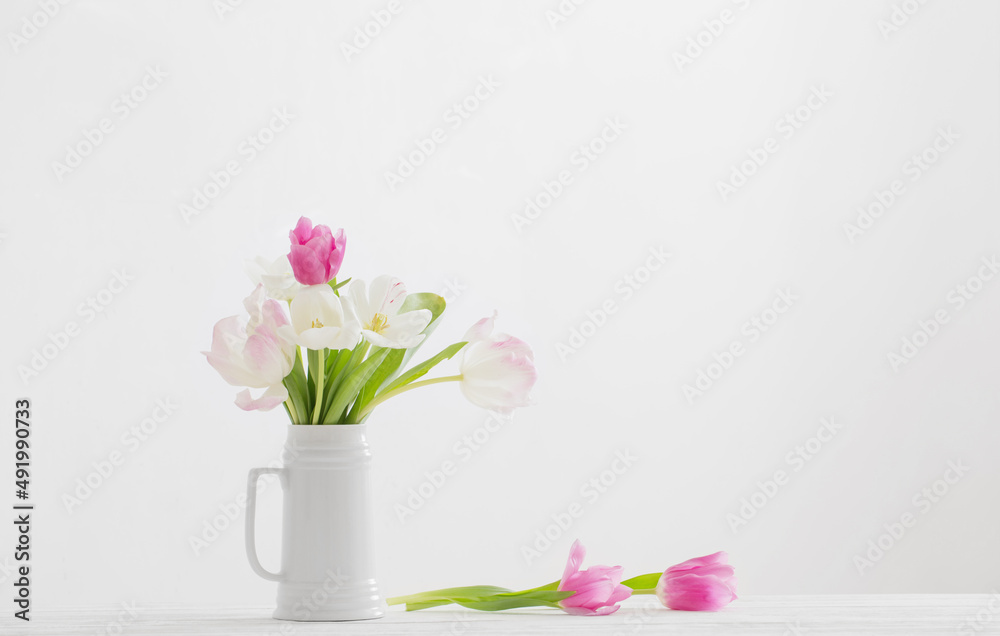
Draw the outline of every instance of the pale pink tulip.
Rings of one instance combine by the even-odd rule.
[[[339,229],[333,234],[328,226],[320,225],[313,227],[310,219],[301,216],[295,229],[290,232],[291,250],[288,257],[295,279],[303,285],[314,285],[325,284],[337,276],[343,260],[346,243],[346,236],[343,229]]]
[[[289,323],[280,303],[274,300],[266,299],[263,285],[258,285],[254,292],[243,301],[250,318],[246,324],[237,316],[222,319],[215,325],[211,351],[203,352],[209,362],[230,385],[267,389],[259,398],[253,398],[247,389],[237,395],[236,404],[243,410],[271,410],[286,400],[288,395],[282,381],[291,371],[295,355],[295,344],[281,335],[280,328]]]
[[[656,595],[663,605],[674,610],[701,611],[716,611],[736,599],[736,581],[734,568],[727,564],[728,556],[725,552],[718,552],[707,556],[694,558],[668,568],[660,578],[656,587]]]
[[[630,597],[632,593],[631,589],[621,584],[623,570],[622,566],[592,566],[586,570],[580,571],[585,554],[585,549],[577,539],[572,546],[563,576],[558,587],[558,591],[575,591],[575,594],[558,603],[566,613],[581,615],[608,615],[620,609],[618,603]]]
[[[496,314],[491,317],[482,319],[470,328],[464,338],[469,342],[462,350],[459,366],[461,377],[460,388],[467,399],[478,406],[502,413],[509,413],[516,408],[531,405],[533,401],[530,394],[537,379],[537,371],[534,365],[532,348],[522,340],[506,334],[491,335]]]

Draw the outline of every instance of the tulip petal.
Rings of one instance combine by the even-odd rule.
[[[486,317],[479,320],[471,327],[467,331],[461,340],[471,343],[488,338],[492,334],[498,313],[495,309],[492,316]]]
[[[374,346],[398,349],[408,349],[416,346],[426,337],[422,334],[418,334],[402,339],[395,339],[388,337],[384,334],[380,334],[369,330],[362,330],[363,337]]]
[[[287,389],[281,384],[277,384],[270,387],[257,399],[252,398],[249,390],[245,389],[237,394],[235,404],[243,410],[248,411],[254,410],[269,411],[283,403],[288,397]]]
[[[563,607],[589,607],[593,609],[606,604],[607,599],[610,598],[615,589],[614,583],[605,579],[587,581],[585,580],[568,583],[568,589],[577,589],[576,594],[561,601]]]
[[[237,315],[220,320],[216,323],[213,332],[212,348],[210,352],[204,352],[209,363],[223,378],[226,382],[234,386],[249,386],[253,383],[258,383],[258,378],[242,362],[242,351],[247,339],[245,331]]]
[[[734,568],[727,564],[728,556],[723,551],[714,554],[689,560],[667,569],[660,578],[656,587],[656,595],[664,605],[672,609],[688,611],[716,611],[736,599],[736,581]]]
[[[373,280],[368,293],[370,301],[369,310],[374,310],[371,314],[378,313],[390,317],[396,315],[404,302],[407,294],[406,287],[400,279],[386,275],[382,275]]]
[[[259,329],[247,339],[246,346],[244,350],[244,361],[260,379],[256,384],[246,382],[245,386],[261,388],[279,383],[292,370],[292,359],[286,355],[279,338],[276,333],[269,328],[265,329]]]
[[[319,258],[315,252],[306,245],[292,245],[288,257],[297,281],[305,285],[318,285],[326,283],[326,265]]]
[[[323,327],[343,327],[345,323],[343,307],[340,300],[327,284],[309,286],[300,291],[290,303],[291,323],[296,333],[301,334],[308,329],[317,328],[317,324]]]
[[[626,586],[618,584],[615,588],[611,596],[605,601],[609,604],[616,604],[631,597],[632,593],[632,589]]]
[[[564,592],[567,588],[564,587],[565,583],[569,577],[578,572],[586,555],[586,551],[578,538],[571,546],[570,552],[558,590]]]
[[[295,228],[290,233],[290,241],[302,244],[306,243],[312,235],[313,226],[311,220],[303,215],[298,221]]]
[[[683,570],[687,570],[710,565],[723,564],[727,563],[728,559],[728,554],[724,551],[720,551],[706,556],[693,558],[676,565],[669,567],[668,571],[674,572]]]
[[[340,349],[353,348],[357,340],[350,337],[350,331],[341,327],[329,327],[307,329],[298,335],[297,343],[302,347],[313,350],[330,349]]]
[[[354,278],[351,283],[346,294],[350,299],[352,305],[360,318],[369,317],[374,316],[375,310],[369,304],[369,297],[364,280]]]
[[[432,313],[426,309],[418,309],[389,317],[389,324],[379,334],[366,330],[366,336],[373,345],[391,348],[410,348],[415,346],[423,340],[424,336],[421,332],[427,327],[432,318]],[[369,333],[379,336],[378,341],[369,337]]]

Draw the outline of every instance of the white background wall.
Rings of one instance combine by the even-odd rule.
[[[487,421],[451,384],[432,387],[387,403],[372,418],[381,584],[389,595],[458,584],[536,585],[558,577],[573,537],[586,543],[591,563],[621,564],[636,575],[723,548],[731,553],[743,593],[984,592],[1000,586],[997,444],[1000,279],[986,280],[961,308],[948,295],[979,273],[982,258],[998,257],[998,6],[995,2],[926,3],[889,33],[894,2],[588,2],[553,27],[547,14],[558,2],[403,1],[389,24],[349,61],[342,48],[386,2],[248,2],[221,16],[213,3],[73,1],[22,42],[40,3],[10,0],[0,9],[1,269],[8,274],[3,317],[3,409],[12,420],[15,397],[33,401],[36,600],[40,607],[95,602],[271,603],[275,589],[252,574],[243,556],[242,513],[204,549],[191,548],[242,493],[247,470],[278,457],[285,432],[284,413],[243,413],[231,404],[235,393],[203,360],[216,319],[237,313],[250,288],[242,260],[287,251],[287,232],[301,213],[348,232],[346,275],[397,274],[414,290],[460,289],[427,351],[458,339],[470,323],[497,307],[501,328],[533,343],[541,375],[537,406],[522,411],[471,454],[455,446]],[[384,176],[439,127],[446,140],[393,191]],[[259,536],[266,563],[277,563],[279,491],[265,492]],[[182,208],[231,160],[241,170],[201,214],[185,219]],[[512,219],[564,169],[573,181],[550,206],[519,230]],[[401,523],[398,509],[446,459],[457,463],[458,471]],[[777,148],[737,191],[721,197],[717,186],[770,137]],[[116,450],[125,461],[71,512],[63,498]],[[855,559],[908,512],[916,523],[861,574]],[[896,180],[901,195],[852,242],[844,228]],[[585,171],[572,155],[601,132],[608,117],[627,127]],[[948,319],[905,365],[887,358],[940,309]],[[80,333],[26,381],[18,371],[72,320]],[[530,563],[522,551],[576,501],[583,513]],[[112,125],[94,151],[69,173],[54,168],[105,117]],[[769,308],[779,289],[796,296],[790,307],[755,341],[743,325]],[[275,108],[294,117],[252,161],[240,145],[269,124]],[[637,458],[596,500],[580,488],[611,466],[617,450]],[[500,84],[457,129],[448,110],[473,92],[482,77]],[[98,315],[77,309],[123,270],[134,279]],[[840,429],[804,466],[786,456],[815,435],[823,418]],[[123,438],[167,398],[179,406],[138,445]],[[920,492],[944,477],[950,461],[971,467],[929,506]],[[932,145],[942,128],[958,138],[915,175],[911,158]],[[149,67],[166,73],[133,109],[117,99],[141,82]],[[719,377],[691,402],[682,390],[704,369]],[[727,370],[707,367],[735,340],[745,349]],[[666,265],[647,276],[639,270],[655,247],[671,253]],[[583,323],[610,298],[618,309],[596,330]],[[789,476],[770,498],[753,494],[780,469]],[[589,336],[571,356],[556,349],[581,327]],[[744,499],[767,503],[733,530]],[[803,120],[789,137],[776,122],[795,111]],[[627,299],[620,289],[626,275],[646,280]],[[3,465],[11,467],[13,433],[5,425]],[[698,37],[708,44],[688,62],[678,60]],[[0,546],[14,541],[10,522],[0,524]],[[10,468],[4,468],[3,500],[13,499]],[[830,96],[805,108],[813,88]]]

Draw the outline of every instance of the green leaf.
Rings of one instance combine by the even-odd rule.
[[[309,396],[308,386],[306,381],[304,367],[302,363],[300,350],[297,347],[295,360],[292,371],[283,379],[283,383],[289,393],[289,397],[296,412],[299,417],[299,421],[293,421],[293,424],[305,424],[308,420],[305,411],[307,408]]]
[[[644,590],[656,588],[658,582],[663,573],[662,572],[658,572],[634,577],[622,582],[622,585],[626,586],[634,590]]]
[[[543,606],[555,608],[559,607],[557,603],[553,602],[548,602],[530,598],[494,598],[496,599],[478,600],[463,600],[459,599],[455,601],[457,604],[470,609],[481,611],[499,611],[527,607]]]
[[[400,349],[385,349],[381,347],[374,347],[372,351],[373,355],[383,350],[388,351],[382,362],[363,387],[348,416],[348,420],[354,422],[361,411],[374,397],[379,387],[387,380],[389,376],[395,373],[401,363],[406,350]]]
[[[316,395],[316,387],[314,369],[314,361],[316,354],[315,350],[304,349],[305,363],[304,371],[305,383],[308,391],[306,397],[307,405],[309,408],[309,413],[311,416],[312,407],[315,403]],[[308,420],[310,418],[303,418]]]
[[[344,372],[350,363],[355,354],[354,350],[341,349],[337,351],[336,355],[328,357],[326,368],[326,379],[327,377],[325,400],[330,401],[338,386],[343,377]]]
[[[411,368],[379,392],[380,394],[385,393],[406,385],[416,380],[425,375],[436,365],[446,359],[450,359],[468,343],[463,341],[450,345],[431,358]]]
[[[341,356],[349,350],[338,349],[340,350],[334,350],[326,356],[325,363],[325,373],[328,381],[335,376],[331,372],[336,366]]]
[[[353,368],[352,363],[355,359],[358,359],[364,355],[361,351],[364,343],[360,343],[354,349],[350,350],[344,349],[338,350],[335,362],[331,365],[328,358],[328,363],[326,367],[327,379],[325,387],[324,404],[320,419],[324,421],[338,389],[346,374]]]
[[[398,313],[403,313],[419,309],[427,309],[431,311],[432,315],[431,325],[443,314],[446,307],[446,302],[443,297],[433,293],[425,292],[419,292],[408,295]]]
[[[496,586],[476,585],[441,589],[404,596],[388,598],[387,605],[394,605],[443,600],[456,597],[471,598],[484,597],[501,593],[509,593],[513,590]]]
[[[469,598],[457,597],[450,599],[455,603],[467,608],[480,611],[499,611],[527,607],[541,606],[559,608],[558,602],[573,595],[575,591],[529,591],[525,592],[504,593],[476,598]]]
[[[338,289],[342,287],[349,283],[353,279],[349,278],[343,281],[338,283],[334,277],[328,284],[339,297]]]
[[[558,608],[558,602],[573,595],[575,591],[544,590],[540,588],[516,592],[492,586],[469,586],[471,587],[452,588],[402,597],[387,599],[390,605],[405,603],[407,611],[415,611],[451,603],[455,603],[467,608],[482,611],[498,611],[525,607],[542,606]]]
[[[560,584],[562,580],[557,580],[553,582],[536,588],[529,589],[524,592],[547,591],[557,591]]]
[[[323,399],[324,396],[318,394],[323,388],[320,383],[321,379],[325,381],[325,363],[320,363],[320,357],[323,351],[307,349],[308,370],[308,374],[310,390],[309,392],[310,398],[307,407],[308,414],[302,417],[306,423],[315,423],[313,416],[316,406],[316,402]],[[322,411],[322,401],[320,404],[320,411]]]
[[[324,424],[337,422],[341,420],[347,408],[357,397],[364,385],[384,359],[388,349],[383,349],[371,356],[356,368],[349,372],[337,388],[333,401],[323,421]]]
[[[453,601],[449,600],[440,600],[436,601],[431,601],[420,603],[407,603],[405,609],[407,612],[414,611],[452,604]]]
[[[363,362],[369,347],[368,343],[362,340],[352,350],[342,350],[344,353],[330,371],[330,380],[327,387],[326,403],[320,419],[323,423],[328,421],[330,408],[335,400],[337,392],[345,379]],[[336,422],[341,423],[339,417]]]

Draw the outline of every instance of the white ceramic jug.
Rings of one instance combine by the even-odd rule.
[[[278,582],[276,619],[304,621],[335,621],[379,618],[384,615],[386,606],[376,583],[373,539],[374,525],[370,471],[371,455],[366,438],[367,424],[354,425],[290,425],[282,457],[283,468],[255,468],[249,472],[246,515],[246,547],[251,567],[261,577]],[[258,559],[255,540],[256,495],[258,478],[269,473],[278,475],[283,491],[282,553],[280,572],[272,573],[263,568]]]

